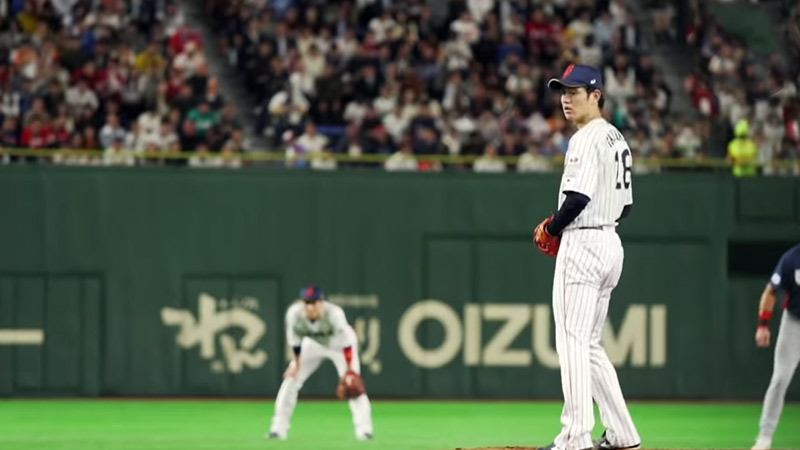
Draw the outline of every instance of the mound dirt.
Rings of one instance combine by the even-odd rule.
[[[468,448],[464,448],[460,447],[450,450],[537,450],[538,447],[507,446],[501,446],[499,447],[486,447]],[[642,449],[645,450],[695,450],[693,449]],[[734,449],[705,449],[708,450],[736,450]]]

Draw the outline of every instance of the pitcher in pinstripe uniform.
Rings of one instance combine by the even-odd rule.
[[[561,417],[562,429],[551,445],[543,448],[548,450],[629,449],[639,448],[641,441],[624,399],[615,370],[600,341],[612,291],[616,287],[622,271],[624,252],[615,225],[630,212],[633,203],[631,174],[632,162],[631,152],[622,134],[602,117],[601,112],[604,103],[601,74],[595,68],[582,65],[570,65],[561,77],[549,80],[548,88],[561,91],[561,103],[565,117],[578,128],[570,140],[564,163],[564,171],[558,195],[558,212],[541,222],[534,233],[534,243],[545,253],[556,258],[552,295],[556,337],[556,347],[559,357],[564,405]],[[602,421],[606,428],[601,438],[593,443],[591,433],[594,426],[593,399],[599,406]]]

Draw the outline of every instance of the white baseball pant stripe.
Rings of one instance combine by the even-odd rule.
[[[615,370],[600,342],[612,292],[619,280],[623,266],[624,252],[619,237],[611,226],[604,229],[572,229],[564,232],[556,262],[553,286],[553,310],[556,329],[556,347],[559,357],[564,405],[561,418],[562,430],[554,442],[558,449],[578,450],[592,448],[591,432],[594,426],[593,398],[597,402],[610,444],[617,446],[628,446],[640,443],[640,438],[627,408]]]
[[[301,342],[300,368],[295,378],[284,379],[278,392],[275,404],[275,410],[270,430],[284,438],[288,437],[291,420],[296,406],[299,393],[306,380],[314,373],[325,359],[332,361],[336,368],[339,378],[343,376],[347,369],[347,364],[342,350],[326,348],[310,338],[303,338]],[[366,434],[373,434],[373,426],[371,414],[371,406],[368,396],[365,394],[348,401],[352,416],[356,437],[362,437]],[[354,347],[352,365],[355,372],[360,374],[360,363],[358,350]]]
[[[775,348],[773,372],[769,386],[764,399],[762,414],[760,421],[760,436],[772,439],[779,422],[783,409],[787,390],[800,360],[800,320],[792,315],[787,311],[783,311],[781,322]]]

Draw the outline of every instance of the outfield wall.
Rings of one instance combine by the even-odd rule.
[[[304,283],[321,283],[334,301],[343,304],[361,339],[365,378],[373,396],[560,398],[560,382],[552,332],[550,301],[553,261],[534,250],[529,239],[534,225],[556,208],[557,175],[389,174],[381,172],[314,173],[282,171],[256,171],[16,167],[0,169],[0,330],[30,330],[0,345],[0,395],[275,395],[286,361],[282,314]],[[651,398],[760,398],[771,372],[772,351],[755,349],[753,338],[758,297],[779,255],[800,237],[800,181],[789,178],[735,180],[723,175],[678,174],[635,177],[634,213],[620,228],[626,251],[625,271],[612,301],[605,341],[628,396]],[[323,395],[334,392],[334,371],[327,366],[307,383],[305,393]],[[794,383],[789,397],[800,400],[800,383]]]

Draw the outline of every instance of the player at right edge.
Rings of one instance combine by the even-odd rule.
[[[564,405],[561,416],[562,429],[551,444],[540,450],[629,449],[639,448],[641,441],[626,404],[615,369],[600,342],[612,292],[619,280],[622,271],[624,252],[620,238],[616,232],[616,223],[628,215],[633,204],[631,170],[633,165],[631,152],[622,134],[602,117],[603,98],[601,73],[593,67],[582,65],[570,65],[561,77],[549,80],[548,88],[561,91],[561,104],[565,118],[576,126],[577,130],[570,140],[564,163],[564,170],[558,195],[558,211],[540,223],[534,233],[534,242],[541,251],[556,258],[552,295],[557,351],[559,358]],[[606,431],[598,441],[592,442],[591,432],[594,426],[593,398],[598,405]]]
[[[800,296],[800,243],[786,251],[777,264],[761,296],[759,304],[759,322],[755,338],[758,347],[769,347],[771,335],[769,326],[779,291],[783,291],[786,295],[774,355],[773,373],[764,400],[759,426],[759,434],[752,450],[766,450],[771,448],[773,437],[783,410],[786,393],[800,359]]]

